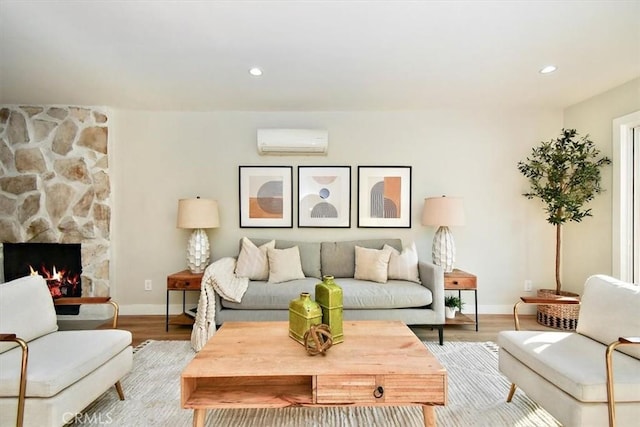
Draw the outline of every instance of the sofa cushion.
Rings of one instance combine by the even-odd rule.
[[[268,248],[267,252],[269,261],[269,283],[279,283],[299,279],[304,279],[305,277],[301,267],[300,256],[299,251],[297,246],[294,247],[283,249]]]
[[[58,329],[56,314],[51,295],[44,279],[39,276],[28,276],[0,284],[0,333],[14,333],[20,338],[28,342]],[[0,343],[0,354],[18,345],[14,343]]]
[[[427,288],[414,282],[391,280],[384,284],[350,278],[343,278],[335,281],[343,290],[343,306],[344,310],[357,309],[382,309],[423,307],[432,303],[432,292]],[[221,299],[221,305],[225,308],[252,310],[287,310],[290,301],[299,297],[301,292],[308,292],[315,299],[315,285],[320,282],[316,279],[307,278],[276,284],[272,284],[262,281],[253,281],[249,282],[248,288],[240,304]]]
[[[377,309],[410,308],[424,307],[432,303],[433,299],[433,295],[429,289],[417,283],[406,281],[392,280],[388,280],[386,284],[381,284],[369,281],[364,281],[351,278],[343,278],[336,282],[343,288],[343,304],[345,309]]]
[[[63,331],[51,333],[29,342],[29,354],[27,374],[27,397],[48,397],[53,396],[98,368],[130,345],[132,337],[130,331],[116,330],[103,330],[99,331],[87,330],[79,331]],[[21,350],[16,348],[0,355],[0,397],[18,396],[21,358]]]
[[[320,279],[322,278],[320,261],[320,242],[301,242],[282,240],[276,240],[276,249],[284,249],[297,246],[300,254],[300,260],[305,277],[312,277]]]
[[[281,309],[288,310],[290,301],[299,297],[301,292],[307,292],[314,295],[315,285],[320,281],[315,278],[306,278],[304,279],[294,280],[276,284],[270,283],[266,281],[250,281],[240,303],[220,299],[222,307],[226,308],[250,310],[258,310]]]
[[[321,242],[321,270],[323,275],[330,275],[339,278],[353,278],[355,273],[355,246],[374,249],[382,249],[386,244],[398,250],[402,250],[402,243],[400,239],[369,239],[365,240],[360,240],[336,242]]]
[[[394,249],[385,244],[385,248],[381,250],[365,248],[358,246],[355,247],[355,266],[354,277],[355,279],[372,281],[380,283],[386,283],[388,279],[388,267],[391,251]]]
[[[579,319],[576,331],[606,345],[618,340],[619,337],[632,337],[640,335],[640,287],[632,284],[623,282],[608,276],[600,275],[590,276],[586,281],[580,307]],[[618,346],[618,350],[634,357],[640,360],[640,349],[638,345]]]
[[[307,242],[283,240],[276,240],[275,245],[275,249],[285,249],[297,246],[299,250],[302,269],[306,277],[314,277],[320,279],[322,279],[320,259],[320,242]],[[266,239],[251,239],[252,242],[257,245],[261,245],[269,241]]]
[[[413,242],[408,246],[403,248],[402,252],[401,252],[385,244],[385,248],[391,248],[391,253],[388,268],[388,279],[406,280],[421,283],[419,276],[418,265],[418,256],[415,242]]]
[[[239,277],[246,277],[252,280],[267,280],[269,275],[269,268],[267,252],[268,248],[275,248],[275,241],[273,240],[258,247],[250,240],[246,237],[241,240],[241,249],[237,259],[236,268],[236,275]]]
[[[605,345],[577,333],[565,332],[517,331],[501,331],[498,336],[499,346],[548,381],[580,401],[585,402],[607,402],[606,386]],[[615,393],[616,401],[636,402],[640,400],[640,369],[638,369],[638,360],[627,355],[616,352],[613,359],[614,375],[616,386]]]

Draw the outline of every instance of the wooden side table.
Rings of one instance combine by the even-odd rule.
[[[478,331],[478,313],[477,290],[477,279],[475,275],[466,272],[455,268],[452,272],[444,274],[444,289],[458,291],[458,297],[461,298],[461,291],[474,291],[475,309],[475,321],[468,316],[458,311],[454,319],[446,319],[445,324],[464,325],[471,324],[471,325],[475,324],[475,330]]]
[[[188,270],[184,270],[167,276],[166,308],[165,330],[167,333],[169,324],[182,325],[192,325],[194,321],[193,317],[186,313],[185,300],[187,290],[188,291],[201,291],[201,280],[203,276],[203,273],[194,274]],[[169,296],[171,291],[182,291],[182,313],[179,315],[169,317]]]

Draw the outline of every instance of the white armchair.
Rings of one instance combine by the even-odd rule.
[[[40,276],[31,276],[0,284],[0,426],[62,426],[70,421],[94,400],[114,385],[121,400],[125,397],[119,381],[132,368],[131,332],[115,329],[117,322],[117,305],[107,298],[85,299],[66,299],[65,303],[110,303],[114,309],[113,329],[99,330],[58,331],[57,321],[54,304],[45,281]]]
[[[537,298],[524,298],[514,306],[514,316],[516,331],[503,331],[498,334],[499,354],[499,370],[513,382],[506,401],[511,401],[517,388],[521,389],[533,400],[559,420],[565,426],[637,426],[640,419],[640,344],[640,299],[640,286],[622,282],[604,275],[596,275],[587,279],[581,300],[577,332],[543,331],[519,331],[518,310],[520,303],[547,304],[576,303],[570,299],[544,300]]]

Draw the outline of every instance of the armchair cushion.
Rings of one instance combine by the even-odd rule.
[[[499,346],[533,371],[570,395],[583,402],[607,402],[605,357],[603,345],[587,337],[570,332],[510,331],[502,331],[497,338]],[[627,355],[615,351],[613,362],[615,368],[616,392],[616,400],[622,402],[640,402],[640,373],[637,360]],[[527,384],[518,384],[525,389]]]
[[[51,397],[88,375],[120,353],[131,344],[131,332],[122,330],[103,330],[97,334],[92,330],[79,330],[77,331],[62,331],[43,336],[29,343],[29,353],[27,397]],[[0,373],[0,397],[11,397],[18,396],[19,384],[19,376],[15,373],[20,371],[21,355],[21,350],[17,348],[0,355],[0,363],[4,366]]]
[[[579,320],[576,332],[589,337],[603,344],[607,345],[615,341],[620,337],[631,337],[640,335],[640,286],[635,286],[604,275],[596,275],[588,278],[585,285],[580,307]],[[617,349],[640,360],[640,346],[621,346]]]
[[[1,333],[12,333],[28,342],[39,337],[58,330],[56,314],[52,298],[49,292],[44,279],[39,276],[27,276],[3,284],[0,288],[0,300],[2,304],[0,311],[0,325],[2,325]],[[17,343],[0,343],[0,354],[18,346]],[[24,296],[28,294],[28,300]]]

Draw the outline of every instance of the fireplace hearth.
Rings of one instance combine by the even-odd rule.
[[[52,298],[69,297],[82,297],[82,279],[81,244],[43,243],[3,243],[4,279],[8,281],[28,275],[40,275],[45,279],[49,288]],[[56,314],[67,315],[78,315],[80,306],[56,306]]]

